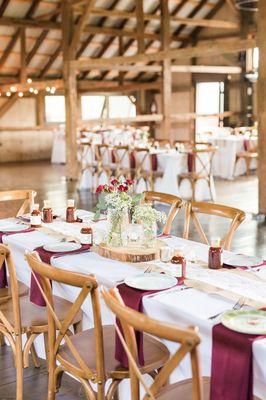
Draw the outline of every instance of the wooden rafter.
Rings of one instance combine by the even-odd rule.
[[[2,17],[9,4],[10,0],[3,0],[3,1],[0,7],[0,17]]]
[[[20,58],[21,62],[20,69],[20,81],[21,83],[25,83],[27,78],[26,61],[26,35],[25,28],[21,28],[20,33]]]
[[[13,95],[5,101],[5,103],[1,106],[0,111],[0,118],[2,118],[9,110],[17,100],[18,98],[16,94]]]

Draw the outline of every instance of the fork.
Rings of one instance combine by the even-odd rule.
[[[237,302],[236,302],[232,308],[232,309],[227,310],[227,311],[234,310],[234,311],[239,310],[244,306],[245,302],[245,298],[241,297],[240,297]],[[220,312],[208,318],[208,320],[213,320],[217,318],[219,316],[225,312],[226,311],[221,311],[223,312]]]

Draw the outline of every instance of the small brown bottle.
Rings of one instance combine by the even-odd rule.
[[[51,206],[51,202],[48,200],[44,200],[44,206],[42,210],[42,219],[44,223],[52,223],[53,221],[53,215]]]
[[[66,216],[66,221],[70,223],[76,222],[77,217],[76,213],[75,202],[73,199],[69,199],[67,203]]]
[[[93,232],[91,227],[83,227],[81,230],[80,243],[83,244],[89,245],[93,245]]]
[[[180,278],[185,278],[186,276],[186,262],[185,258],[181,252],[175,252],[175,253],[171,260],[171,264],[174,264],[175,268],[175,277]]]
[[[31,227],[36,228],[40,227],[41,225],[41,213],[39,209],[39,204],[34,204],[33,207],[32,211],[30,215],[30,223]]]
[[[223,249],[222,251],[221,243],[220,239],[217,239],[211,242],[211,246],[209,249],[208,267],[211,269],[218,269],[222,268],[223,265],[222,260],[222,255]]]

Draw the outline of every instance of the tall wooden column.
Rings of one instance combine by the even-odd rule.
[[[76,72],[70,68],[70,61],[74,59],[75,55],[75,49],[70,49],[70,46],[73,34],[73,15],[71,7],[69,3],[66,0],[63,4],[62,21],[63,47],[63,70],[65,93],[65,98],[66,120],[65,124],[66,138],[66,177],[71,180],[76,180],[78,176],[77,142],[77,93]]]
[[[168,139],[172,142],[173,140],[171,132],[171,99],[172,95],[171,90],[172,86],[171,65],[171,59],[165,59],[162,63],[163,68],[162,73],[162,111],[163,115],[162,128],[162,134],[163,138]],[[161,30],[162,50],[168,50],[170,46],[170,18],[168,4],[168,0],[160,1],[161,9]]]
[[[266,23],[265,25],[266,17],[266,4],[265,0],[259,0],[258,23],[258,34],[259,56],[259,64],[258,93],[258,119],[259,141],[258,149],[259,153],[258,168],[259,190],[259,213],[266,215]]]
[[[26,83],[27,76],[26,65],[26,30],[25,28],[21,28],[20,31],[20,56],[21,60],[20,73],[20,82],[22,83]]]

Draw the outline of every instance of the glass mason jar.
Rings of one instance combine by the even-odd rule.
[[[110,246],[116,247],[120,247],[125,245],[125,239],[126,241],[125,235],[126,229],[129,223],[129,212],[127,208],[123,210],[109,209],[108,208],[107,215],[108,229],[107,240],[107,244]]]
[[[153,223],[147,224],[148,223],[143,224],[144,234],[144,240],[145,246],[147,246],[149,248],[154,248],[156,244],[157,230],[157,223],[155,222],[151,222]]]

